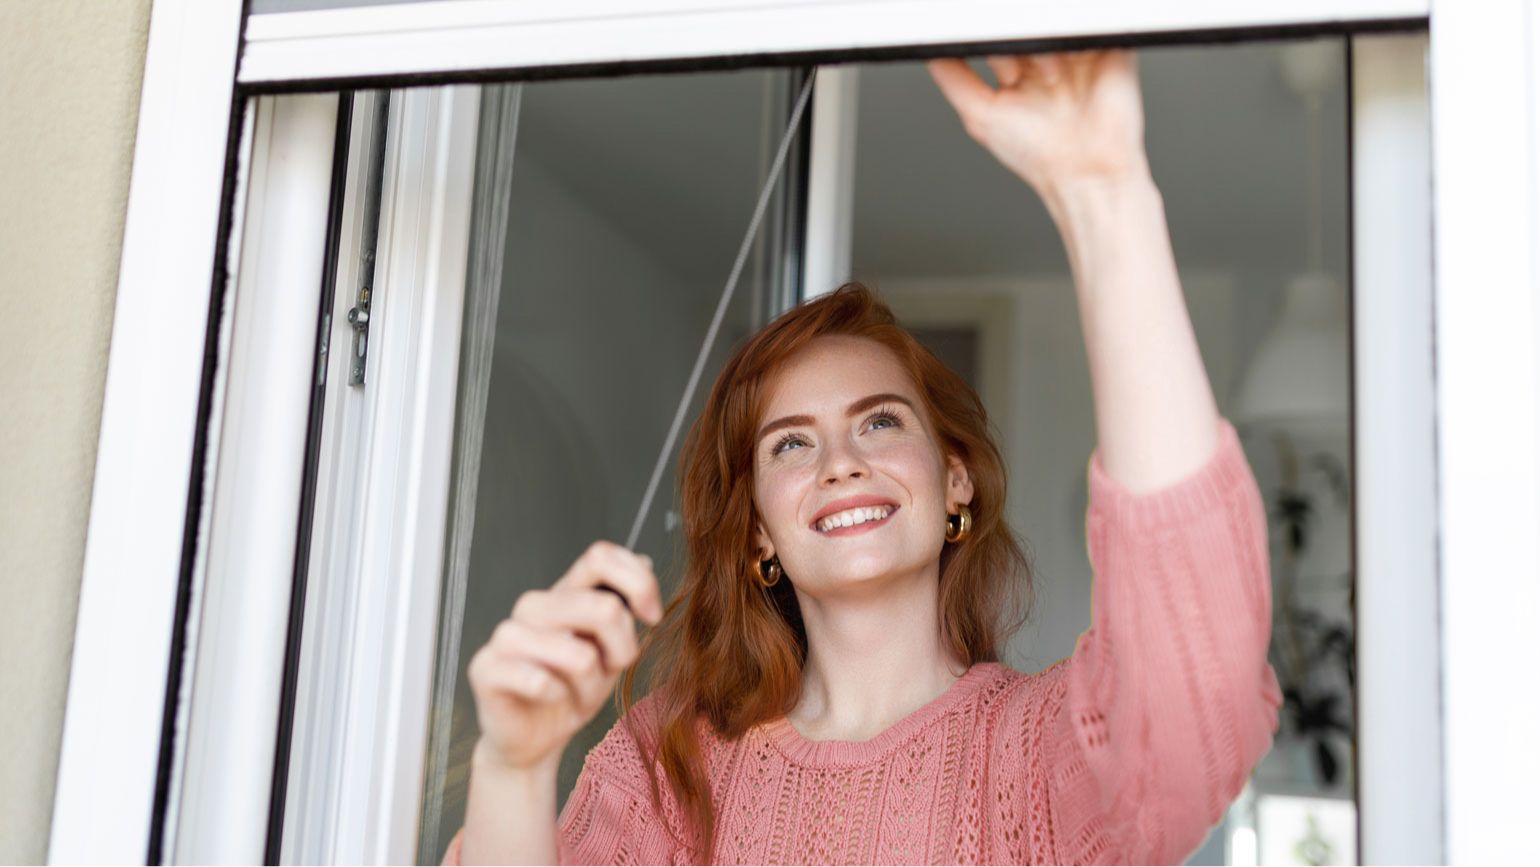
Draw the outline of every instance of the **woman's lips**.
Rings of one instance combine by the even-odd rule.
[[[889,522],[900,508],[893,506],[885,517],[874,520],[869,520],[849,526],[843,526],[828,531],[814,530],[825,537],[845,536],[853,536],[882,526]]]

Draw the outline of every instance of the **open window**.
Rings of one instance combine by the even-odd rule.
[[[1193,863],[1258,863],[1303,845],[1327,859],[1442,861],[1481,814],[1451,811],[1439,669],[1462,661],[1438,629],[1440,513],[1463,489],[1436,485],[1434,441],[1443,412],[1434,379],[1430,81],[1428,4],[1379,2],[1221,13],[1204,4],[1024,12],[1009,3],[910,4],[874,19],[863,3],[679,4],[642,14],[584,5],[448,2],[257,13],[246,18],[225,135],[227,172],[184,194],[223,190],[223,208],[205,213],[204,320],[184,320],[163,353],[198,345],[203,381],[178,393],[193,445],[156,458],[185,478],[174,540],[181,556],[96,534],[128,505],[110,495],[95,504],[83,605],[110,605],[98,575],[116,552],[175,573],[156,589],[161,633],[134,653],[163,689],[126,705],[156,763],[118,766],[109,782],[132,808],[104,843],[72,837],[105,793],[83,794],[94,747],[90,697],[126,663],[103,658],[112,629],[83,615],[55,828],[54,858],[435,862],[463,813],[467,745],[475,730],[463,665],[522,589],[547,585],[591,538],[633,538],[664,567],[677,548],[669,432],[691,376],[710,377],[734,342],[788,306],[852,276],[877,287],[911,329],[978,387],[1001,430],[1015,480],[1011,517],[1035,551],[1041,606],[1008,661],[1031,672],[1065,656],[1088,622],[1082,469],[1095,439],[1073,295],[1058,236],[1031,192],[969,142],[923,71],[926,57],[1110,45],[1139,48],[1151,161],[1165,200],[1190,311],[1223,414],[1235,419],[1274,515],[1275,667],[1294,692],[1274,753]],[[567,750],[562,779],[570,787],[586,749],[614,720],[602,714]],[[133,328],[119,369],[135,365]],[[115,435],[110,392],[103,451]]]

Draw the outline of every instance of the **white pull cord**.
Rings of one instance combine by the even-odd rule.
[[[698,386],[710,349],[713,345],[763,217],[768,201],[781,173],[790,143],[798,128],[811,94],[816,72],[809,74],[803,86],[757,202],[751,220],[707,331],[664,443],[658,456],[639,508],[626,541],[626,548],[634,550],[654,498],[669,456],[673,450],[688,407]]]

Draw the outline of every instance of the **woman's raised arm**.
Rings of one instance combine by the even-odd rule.
[[[1271,745],[1283,696],[1267,658],[1271,604],[1266,522],[1262,499],[1232,424],[1223,418],[1216,423],[1216,450],[1192,473],[1162,488],[1137,494],[1110,476],[1097,451],[1087,467],[1091,489],[1086,531],[1093,571],[1091,627],[1079,637],[1073,657],[1058,670],[1058,705],[1040,721],[1051,788],[1048,804],[1054,818],[1056,860],[1065,863],[1180,863],[1202,842]]]
[[[1177,863],[1192,853],[1271,744],[1282,694],[1266,656],[1271,617],[1266,515],[1256,483],[1231,423],[1218,414],[1179,283],[1160,194],[1152,180],[1143,145],[1143,118],[1134,55],[1126,50],[989,59],[1001,87],[993,89],[960,60],[935,61],[931,71],[973,137],[1040,194],[1064,239],[1076,286],[1093,387],[1099,441],[1090,461],[1087,541],[1093,570],[1092,621],[1069,661],[1053,670],[1057,704],[1035,720],[1046,746],[1055,860],[1064,863]]]
[[[1161,196],[1150,175],[1143,142],[1143,116],[1134,53],[1123,49],[989,59],[1001,87],[992,88],[959,59],[932,61],[931,72],[972,136],[1038,193],[1056,223],[1066,247],[1077,292],[1092,381],[1099,447],[1108,472],[1134,492],[1152,490],[1190,474],[1214,451],[1218,413],[1187,310],[1172,253]]]

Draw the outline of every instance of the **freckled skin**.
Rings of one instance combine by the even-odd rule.
[[[780,370],[770,385],[764,421],[791,415],[812,415],[814,423],[773,432],[755,445],[754,477],[755,503],[760,519],[758,542],[763,557],[775,554],[800,593],[819,597],[870,593],[893,581],[938,575],[947,513],[974,496],[966,470],[955,457],[944,457],[915,385],[890,350],[874,341],[850,336],[826,336],[813,341]],[[830,538],[810,528],[814,517],[828,502],[864,493],[880,496],[900,506],[881,526],[853,535]],[[883,391],[908,398],[914,409],[893,401],[847,417],[847,407],[863,398]],[[891,409],[898,423],[873,416]]]

